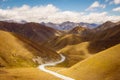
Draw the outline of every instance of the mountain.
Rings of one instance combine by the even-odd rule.
[[[114,27],[116,24],[116,23],[109,21],[106,22],[102,24],[96,28],[94,29],[97,31],[101,31],[102,29],[102,31],[107,29],[110,28]]]
[[[120,23],[120,21],[116,22],[116,25],[119,25]]]
[[[91,53],[94,53],[104,50],[117,44],[120,43],[120,24],[118,25],[116,25],[110,28],[103,30],[101,30],[92,34],[89,34],[92,36],[87,35],[90,37],[90,44],[88,48]]]
[[[52,26],[50,27],[46,27],[50,25],[43,26],[47,23],[38,24],[40,23],[34,23],[32,22],[28,23],[23,21],[23,23],[9,22],[0,21],[0,79],[4,80],[12,79],[17,80],[26,80],[30,79],[31,80],[36,79],[49,80],[47,79],[55,80],[60,79],[50,74],[44,72],[40,70],[39,72],[37,68],[36,67],[40,64],[41,64],[53,62],[60,60],[60,58],[59,54],[63,54],[66,58],[64,62],[55,66],[51,67],[53,68],[48,67],[46,68],[60,73],[65,75],[66,76],[73,78],[76,80],[119,80],[120,78],[120,68],[119,70],[120,64],[120,53],[120,26],[119,22],[115,23],[108,21],[99,26],[94,28],[88,27],[89,24],[85,23],[81,23],[77,24],[72,22],[65,22],[60,24],[48,23]],[[90,24],[94,26],[96,25],[94,24]]]
[[[81,36],[74,34],[64,34],[64,35],[53,38],[47,41],[44,45],[50,46],[50,47],[56,51],[57,50],[59,50],[65,47],[65,46],[81,43],[79,42],[83,42],[82,38],[81,37]]]
[[[61,35],[61,32],[57,30],[53,29],[49,27],[47,27],[38,23],[33,23],[33,22],[22,24],[21,23],[7,22],[0,21],[0,29],[3,30],[16,33],[25,37],[29,39],[29,40],[33,40],[31,41],[38,43],[36,44],[40,44],[45,41],[46,41],[51,38],[57,36]]]
[[[63,63],[68,65],[64,65],[68,67],[72,66],[78,62],[83,60],[97,53],[107,49],[115,45],[120,43],[120,25],[116,25],[110,28],[104,29],[106,30],[101,30],[97,32],[94,32],[93,29],[87,29],[83,27],[77,27],[73,29],[70,32],[72,33],[69,33],[63,36],[63,37],[69,35],[73,35],[77,37],[73,37],[69,38],[71,36],[63,38],[60,35],[59,38],[49,42],[51,43],[52,41],[55,45],[57,41],[59,42],[55,47],[53,44],[54,48],[57,48],[57,51],[60,53],[62,53],[67,57],[65,63]]]
[[[39,46],[33,42],[30,41],[24,37],[17,35],[14,33],[7,32],[5,31],[1,31],[0,29],[0,67],[34,67],[38,65],[39,64],[45,63],[58,60],[60,59],[60,56],[55,52],[51,50],[46,48],[43,46]]]
[[[79,26],[78,26],[74,28],[67,33],[76,34],[84,35],[84,32],[87,28]]]
[[[80,26],[91,28],[95,28],[99,26],[101,24],[89,23],[80,22]]]
[[[50,38],[47,42],[46,41],[44,45],[50,46],[51,48],[55,50],[59,50],[69,45],[72,45],[79,44],[79,43],[87,41],[88,40],[84,38],[85,35],[89,35],[88,34],[87,32],[91,29],[83,27],[79,26],[78,26],[74,28],[66,32],[65,32],[60,36],[55,37],[51,39]]]
[[[49,40],[48,43],[48,44],[56,50],[59,50],[69,45],[73,45],[78,44],[84,42],[90,42],[89,46],[88,47],[89,53],[96,53],[100,51],[104,50],[117,44],[120,43],[120,37],[119,39],[120,33],[119,35],[120,31],[120,24],[113,23],[108,21],[108,22],[102,24],[100,28],[99,26],[97,30],[97,28],[91,29],[79,26],[76,27],[69,31],[65,34],[54,38]],[[107,26],[111,25],[110,26],[110,27]],[[105,26],[102,26],[103,25]]]
[[[94,28],[98,26],[100,24],[89,23],[79,22],[81,23],[76,23],[68,21],[58,24],[49,22],[47,23],[42,22],[41,24],[45,25],[46,26],[51,27],[58,30],[67,30],[68,31],[76,27],[77,26],[81,26],[85,27]]]
[[[91,55],[88,50],[89,42],[82,42],[77,44],[71,45],[69,45],[59,50],[58,53],[61,53],[65,55],[66,57],[66,61],[63,63],[66,64],[65,67],[70,67],[79,62],[86,59],[87,58],[91,56]]]
[[[4,20],[5,22],[14,23],[19,23],[23,24],[28,23],[27,21],[23,20],[16,20],[18,21],[14,20]]]
[[[76,80],[119,80],[120,78],[120,44],[118,44],[108,49],[96,54],[96,55],[91,56],[93,57],[87,58],[87,59],[80,62],[76,64],[70,68],[66,70],[62,71],[61,72],[61,73],[71,77],[75,79]]]

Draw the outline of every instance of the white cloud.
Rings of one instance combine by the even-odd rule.
[[[107,12],[104,12],[100,13],[91,13],[87,15],[86,16],[85,14],[83,19],[89,21],[90,23],[94,23],[94,22],[98,23],[102,23],[107,21],[111,21],[115,22],[120,21],[120,16],[108,16],[108,13]]]
[[[103,4],[101,4],[97,1],[95,1],[90,7],[86,9],[87,11],[91,10],[95,10],[97,8],[105,8],[107,6]]]
[[[120,16],[114,16],[116,15],[110,16],[109,17],[107,12],[97,13],[91,13],[87,14],[83,12],[79,12],[67,11],[62,11],[58,8],[51,4],[49,4],[45,6],[37,6],[31,7],[27,5],[24,5],[20,7],[9,8],[5,9],[0,9],[0,20],[13,20],[18,21],[25,20],[29,22],[49,22],[60,23],[65,21],[80,22],[96,23],[101,23],[109,20],[110,21],[120,21]]]
[[[116,4],[116,5],[120,4],[120,0],[110,0],[112,1],[108,0],[110,1],[109,4]]]
[[[116,4],[120,4],[120,0],[114,0],[115,5]]]
[[[120,12],[120,7],[116,7],[118,8],[114,8],[113,11],[115,11]]]

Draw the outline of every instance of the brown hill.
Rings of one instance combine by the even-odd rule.
[[[59,50],[58,52],[64,54],[66,57],[66,59],[64,63],[62,64],[65,64],[65,67],[69,67],[72,66],[77,63],[91,56],[91,54],[89,52],[87,47],[89,46],[89,42],[84,42],[77,44],[73,45],[69,45]]]
[[[32,22],[23,24],[17,23],[12,23],[0,21],[0,29],[3,30],[16,33],[21,35],[37,43],[37,44],[41,44],[41,42],[43,42],[53,37],[58,36],[61,34],[60,32],[56,30],[49,27],[47,27],[38,23],[34,23]]]
[[[117,26],[118,25],[120,24],[120,21],[116,22]]]
[[[87,28],[79,26],[78,26],[74,28],[67,33],[77,34],[81,34],[82,36],[83,33]]]
[[[83,60],[83,61],[76,64],[67,70],[61,71],[62,73],[75,79],[76,80],[120,80],[120,44],[119,44],[115,46],[99,53],[85,60]]]
[[[100,32],[94,33],[94,34],[90,36],[91,38],[90,40],[90,44],[88,48],[91,53],[94,53],[104,50],[117,44],[120,43],[120,25],[117,25],[111,28],[109,28],[103,31],[98,31]]]
[[[110,28],[114,27],[114,26],[117,24],[110,21],[108,21],[104,23],[96,28],[94,29],[97,31],[102,31],[107,29]]]
[[[51,39],[43,45],[51,46],[50,47],[55,50],[59,50],[63,48],[68,45],[79,44],[77,43],[83,42],[83,41],[80,35],[74,34],[66,34],[59,36]]]
[[[86,29],[81,27],[77,27],[70,31],[70,32],[73,31],[74,33],[67,34],[65,34],[61,36],[56,37],[48,41],[49,44],[50,42],[50,46],[58,50],[62,49],[63,48],[68,45],[72,45],[81,43],[82,42],[90,42],[89,46],[88,47],[89,52],[92,53],[96,53],[100,51],[104,50],[117,44],[120,43],[120,24],[118,25],[117,26],[115,22],[115,24],[111,22],[107,22],[102,25],[104,25],[103,27],[99,27],[99,30],[97,31],[93,31],[96,29]],[[82,31],[82,33],[75,34],[73,34],[78,30],[78,31]],[[111,25],[110,24],[114,24],[112,25]],[[108,28],[103,28],[106,27]],[[109,25],[111,26],[109,27]]]
[[[42,46],[39,46],[36,44],[23,37],[19,36],[15,34],[3,31],[0,31],[0,67],[29,67],[33,66],[32,67],[37,65],[38,64],[46,63],[46,62],[59,60],[60,58],[60,56],[55,52]]]
[[[87,58],[93,54],[94,52],[94,54],[107,49],[115,45],[120,43],[120,25],[116,25],[110,28],[107,28],[107,29],[96,32],[95,32],[91,30],[89,31],[88,29],[88,33],[85,35],[80,35],[78,36],[82,36],[77,39],[80,40],[78,43],[74,44],[74,42],[77,42],[76,39],[72,38],[70,39],[75,40],[72,44],[73,45],[68,45],[68,43],[65,47],[61,47],[58,51],[59,53],[63,53],[66,57],[66,62],[64,63],[68,65],[66,66],[71,66],[77,63],[78,62],[83,60]],[[64,44],[68,42],[69,41],[65,40],[66,42]],[[87,34],[90,32],[92,34]],[[61,42],[62,43],[63,43],[62,39]],[[60,44],[56,45],[59,46],[59,45]],[[74,35],[76,35],[75,33]]]

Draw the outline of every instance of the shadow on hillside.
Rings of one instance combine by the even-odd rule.
[[[18,41],[17,39],[18,43],[20,39],[20,41],[21,41],[25,43],[23,46],[29,51],[34,54],[34,55],[39,56],[43,58],[43,62],[50,61],[50,60],[53,61],[60,59],[60,56],[55,52],[49,49],[34,42],[18,34],[13,33],[11,34],[19,39]],[[17,47],[17,46],[16,45],[16,47]]]
[[[116,26],[110,29],[108,29],[103,32],[99,34],[99,33],[95,35],[94,34],[95,40],[93,40],[91,41],[89,46],[88,47],[89,52],[92,53],[96,53],[102,51],[111,47],[119,43],[120,43],[120,25]],[[104,37],[103,35],[104,33]]]

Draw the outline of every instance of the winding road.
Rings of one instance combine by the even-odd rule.
[[[62,60],[51,63],[43,64],[38,67],[39,69],[43,71],[51,74],[59,78],[61,78],[61,80],[75,80],[75,79],[68,77],[53,71],[47,69],[44,67],[50,66],[54,66],[60,63],[61,63],[65,60],[65,56],[64,56],[61,54],[60,53],[61,59]]]

